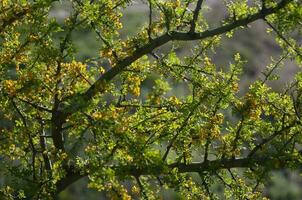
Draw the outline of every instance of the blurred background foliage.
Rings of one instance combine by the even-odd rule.
[[[242,94],[249,87],[250,83],[260,76],[262,71],[275,57],[276,60],[281,53],[281,49],[276,44],[273,37],[269,34],[265,34],[267,26],[262,22],[258,21],[250,25],[251,27],[236,32],[232,38],[223,38],[222,44],[211,57],[215,64],[220,67],[227,66],[235,53],[239,52],[247,62],[245,66],[243,75],[242,75],[240,88]],[[302,199],[302,180],[299,172],[292,172],[285,170],[271,172],[268,177],[265,193],[266,196],[274,200],[297,200]],[[120,32],[122,39],[135,35],[144,26],[148,19],[148,6],[141,1],[137,0],[128,6],[123,12],[124,14],[122,19],[123,27]],[[84,61],[98,56],[101,42],[96,39],[96,33],[92,30],[85,30],[81,29],[74,32],[72,36],[74,44],[77,48],[76,59]],[[64,200],[81,200],[88,199],[93,200],[102,199],[106,199],[105,194],[93,190],[87,189],[87,179],[82,179],[71,186],[60,194],[59,199]],[[220,1],[212,0],[206,2],[208,8],[203,11],[207,19],[213,26],[218,25],[225,16],[226,11]],[[272,87],[276,90],[281,90],[283,85],[292,80],[294,74],[299,70],[295,63],[290,61],[286,61],[283,68],[279,69],[280,79],[271,83]],[[70,10],[70,4],[63,0],[54,4],[48,17],[56,19],[58,23],[62,23],[69,14]],[[184,84],[170,83],[172,90],[166,95],[171,95],[182,96],[186,95],[186,87]],[[141,89],[143,92],[151,88],[156,75],[145,80]],[[163,199],[179,199],[174,195],[172,191],[163,191]],[[176,54],[183,55],[188,54],[188,48],[184,47],[177,50]],[[219,194],[219,184],[214,188]],[[8,122],[1,121],[2,125]]]

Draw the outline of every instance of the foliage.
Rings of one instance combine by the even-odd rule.
[[[245,0],[224,1],[228,14],[220,27],[211,27],[203,14],[204,2],[190,0],[178,1],[148,0],[149,16],[145,26],[134,36],[124,39],[120,38],[120,29],[128,23],[121,24],[122,11],[133,2],[126,0],[70,0],[70,13],[63,22],[49,15],[56,0],[3,0],[0,9],[0,25],[1,121],[8,122],[1,126],[0,145],[1,173],[5,175],[0,194],[3,199],[52,199],[74,182],[83,177],[89,177],[88,187],[105,192],[111,199],[158,199],[166,189],[173,189],[180,198],[199,199],[219,199],[214,189],[215,185],[222,185],[224,197],[228,199],[262,199],[262,186],[271,170],[284,168],[297,169],[301,166],[302,73],[297,73],[294,80],[279,93],[273,91],[268,83],[278,78],[275,72],[286,59],[294,59],[299,67],[302,61],[301,48],[292,33],[301,33],[302,9],[301,2],[294,0],[255,0],[251,3]],[[245,63],[238,52],[228,66],[216,66],[210,56],[222,44],[221,36],[232,37],[232,33],[240,29],[245,29],[256,20],[263,20],[268,26],[270,34],[276,35],[276,41],[283,50],[281,57],[273,60],[258,80],[251,84],[246,94],[241,95],[239,84],[242,69]],[[73,33],[78,30],[93,30],[101,46],[97,57],[76,61],[75,54],[82,49],[75,47]],[[190,95],[181,96],[169,95],[170,82],[187,84]],[[190,41],[195,41],[190,55],[179,55],[177,50]],[[140,93],[142,85],[150,76],[157,77],[147,94]]]

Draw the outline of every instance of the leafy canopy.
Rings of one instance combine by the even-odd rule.
[[[0,90],[0,114],[1,118],[0,137],[1,193],[1,199],[51,199],[79,179],[88,176],[89,182],[88,187],[104,192],[112,199],[157,199],[170,187],[180,198],[195,199],[215,199],[220,198],[214,186],[221,185],[225,199],[260,199],[262,186],[271,170],[284,168],[297,169],[301,167],[302,73],[297,73],[294,80],[278,94],[267,83],[278,78],[276,71],[286,59],[292,59],[301,67],[301,48],[295,35],[301,34],[302,6],[300,0],[245,0],[223,1],[228,14],[219,25],[212,25],[203,13],[212,7],[202,0],[143,0],[148,7],[148,16],[143,28],[137,29],[135,36],[121,37],[121,30],[128,25],[120,23],[125,9],[133,4],[132,0],[70,0],[62,1],[69,5],[68,14],[63,21],[50,15],[57,0],[2,0],[0,4],[0,71],[1,75]],[[268,33],[276,38],[276,43],[283,49],[280,58],[274,58],[261,77],[251,84],[245,93],[239,84],[245,62],[238,52],[227,66],[217,66],[211,56],[217,47],[223,45],[222,38],[232,37],[233,33],[240,29],[248,29],[255,20],[267,23]],[[76,31],[93,31],[101,48],[96,50],[98,56],[81,59],[77,57],[82,48],[74,45]],[[173,95],[173,87],[175,83],[184,85],[188,90],[185,95]],[[185,46],[191,49],[185,55],[178,52]]]

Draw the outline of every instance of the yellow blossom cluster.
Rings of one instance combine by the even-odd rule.
[[[109,199],[116,200],[130,200],[132,199],[130,195],[129,195],[127,190],[123,187],[121,185],[118,189],[118,196],[115,191],[114,193],[113,190],[111,190],[110,195],[111,198]]]
[[[94,112],[92,115],[93,119],[98,120],[102,119],[103,115],[101,112]]]
[[[239,92],[239,87],[238,83],[234,82],[232,84],[232,88],[235,93]]]
[[[113,49],[111,48],[107,48],[109,47],[102,49],[101,53],[100,51],[100,56],[102,57],[111,58],[112,57]]]
[[[86,64],[82,63],[83,62],[78,62],[74,60],[72,62],[68,63],[62,63],[62,67],[66,69],[64,70],[67,70],[69,74],[76,73],[85,72],[87,68]]]
[[[134,185],[133,186],[131,189],[131,192],[136,195],[138,195],[140,192],[140,190],[138,186]]]
[[[5,7],[9,5],[10,1],[11,0],[2,0],[1,5],[2,3],[1,7]]]
[[[181,105],[181,101],[175,96],[171,96],[169,99],[169,102],[173,104],[174,106],[178,106]]]
[[[29,36],[29,40],[32,42],[36,41],[40,38],[36,35],[32,34]]]
[[[127,80],[129,84],[128,86],[130,91],[128,92],[130,92],[135,96],[139,96],[140,94],[140,88],[141,82],[141,78],[137,76],[132,76],[127,79]]]
[[[16,86],[16,81],[12,80],[5,80],[4,82],[3,80],[3,85],[5,90],[6,90],[10,97],[11,96],[15,96],[16,94],[17,89]]]
[[[19,42],[20,36],[21,35],[19,32],[15,32],[10,34],[5,34],[5,39],[1,45],[0,58],[0,63],[5,63],[10,60],[16,56],[18,56],[16,53],[16,49],[18,49],[20,48],[20,40]],[[18,55],[19,54],[21,53],[19,49],[18,51]],[[1,17],[0,19],[1,21]]]
[[[245,116],[252,120],[256,120],[259,119],[262,112],[261,109],[261,104],[249,93],[247,93],[245,97],[246,99],[246,103],[245,103],[243,112],[245,113]]]
[[[217,114],[210,118],[208,122],[200,128],[199,137],[200,141],[203,142],[209,139],[216,139],[221,138],[220,129],[220,125],[223,123],[224,117],[222,113],[217,113]]]

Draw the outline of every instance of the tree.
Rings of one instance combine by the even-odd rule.
[[[272,90],[268,83],[278,77],[276,71],[286,59],[291,59],[301,66],[301,51],[297,34],[301,34],[302,8],[300,0],[240,0],[224,2],[228,14],[218,27],[209,24],[204,14],[206,7],[204,0],[144,0],[149,8],[149,18],[144,27],[134,35],[122,40],[119,32],[124,25],[120,21],[124,9],[133,2],[126,0],[70,0],[70,13],[62,23],[49,15],[51,8],[57,0],[2,0],[0,10],[0,23],[1,103],[0,152],[2,180],[1,189],[1,199],[53,199],[70,185],[83,177],[89,177],[89,187],[102,191],[114,199],[157,199],[165,189],[171,188],[181,197],[191,199],[217,199],[218,195],[213,186],[220,185],[223,189],[223,196],[228,199],[259,199],[265,182],[270,171],[276,169],[301,169],[302,73],[297,73],[294,80],[279,93]],[[231,37],[238,29],[245,29],[256,20],[267,23],[269,34],[276,36],[276,42],[282,49],[282,56],[274,60],[243,95],[238,84],[245,61],[238,52],[228,66],[216,66],[211,58],[216,48],[223,44],[222,37]],[[89,30],[95,32],[98,41],[102,46],[97,57],[80,60],[75,55],[82,49],[74,47],[74,31]],[[188,89],[188,94],[180,96],[168,94],[171,82],[183,83]],[[177,51],[190,41],[191,52],[181,56]],[[141,93],[141,87],[148,80],[153,86]]]

